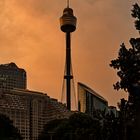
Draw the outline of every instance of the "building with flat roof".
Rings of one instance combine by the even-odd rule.
[[[1,64],[0,67],[0,89],[5,90],[9,90],[15,88],[19,88],[24,89],[28,88],[25,86],[27,85],[26,82],[26,72],[25,70],[18,67],[15,63],[11,62],[12,63],[5,64]]]
[[[21,89],[11,89],[13,90],[5,91],[0,91],[0,113],[5,115],[9,117],[13,122],[14,126],[18,128],[20,132],[20,133],[24,139],[25,140],[37,140],[39,135],[43,129],[43,126],[48,122],[55,119],[68,118],[71,114],[71,112],[67,110],[66,106],[60,103],[55,99],[51,98],[46,94],[39,92]]]
[[[103,110],[108,109],[108,104],[107,100],[100,95],[96,92],[84,84],[83,84],[79,82],[78,85],[78,109],[80,112],[87,113],[87,114],[92,115],[95,109],[96,110]]]
[[[67,110],[66,106],[64,104],[60,103],[55,99],[49,97],[47,94],[35,91],[27,90],[26,83],[26,73],[24,69],[18,68],[16,64],[14,63],[10,63],[8,64],[4,64],[0,65],[0,113],[5,115],[9,117],[13,122],[14,126],[17,127],[20,132],[20,133],[24,140],[38,140],[38,137],[41,132],[42,131],[45,124],[50,121],[56,119],[66,118],[70,116],[71,112]]]

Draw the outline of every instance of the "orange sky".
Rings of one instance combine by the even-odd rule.
[[[60,99],[64,68],[65,58],[65,46],[64,33],[60,31],[59,23],[59,19],[66,5],[66,1],[64,0],[14,0],[0,0],[0,63],[2,64],[11,62],[15,62],[18,66],[23,68],[27,71],[28,81],[28,89],[46,92],[49,96]],[[123,42],[129,47],[129,39],[132,37],[138,37],[138,34],[135,29],[133,24],[134,20],[131,16],[132,3],[139,2],[139,0],[72,0],[70,5],[74,8],[74,13],[78,20],[77,29],[72,35],[72,60],[75,79],[75,83],[79,81],[89,86],[109,101],[109,105],[116,105],[120,98],[127,96],[124,92],[114,90],[112,85],[117,81],[116,72],[108,66],[111,60],[117,57],[117,53],[119,49],[119,45]]]

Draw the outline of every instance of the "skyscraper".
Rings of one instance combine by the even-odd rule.
[[[10,63],[8,64],[0,65],[0,79],[1,83],[0,94],[0,113],[5,115],[9,117],[13,122],[14,126],[17,127],[20,133],[24,140],[38,140],[38,136],[41,132],[42,131],[45,124],[50,121],[55,119],[66,118],[70,116],[71,112],[67,110],[66,106],[60,103],[55,99],[50,98],[50,97],[43,93],[26,89],[26,73],[24,69],[18,68],[16,64],[14,63]]]
[[[14,90],[4,91],[0,91],[0,113],[5,115],[9,117],[13,122],[14,126],[17,127],[21,135],[24,139],[25,140],[38,140],[38,136],[41,132],[42,131],[45,124],[50,121],[55,119],[66,118],[70,116],[71,114],[64,105],[60,103],[55,99],[50,98],[50,97],[43,93],[39,92],[21,89],[12,89]]]
[[[0,89],[3,90],[9,90],[15,88],[25,89],[27,88],[26,85],[26,73],[24,69],[18,68],[16,64],[14,63],[10,63],[8,64],[1,64],[0,67]]]

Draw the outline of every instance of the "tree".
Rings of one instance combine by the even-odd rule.
[[[124,90],[129,92],[130,96],[139,96],[137,95],[136,95],[140,88],[139,89],[140,85],[140,38],[131,38],[130,41],[131,46],[130,48],[126,48],[125,44],[123,42],[122,44],[118,54],[118,58],[114,60],[112,60],[110,66],[117,70],[117,74],[121,80],[114,84],[114,89],[118,90],[120,89],[124,89]],[[140,31],[140,8],[137,3],[134,6],[133,4],[132,16],[137,19],[135,21],[135,26],[138,31]]]
[[[18,129],[13,126],[12,122],[9,118],[4,115],[0,114],[0,140],[22,140],[22,139],[18,131]]]
[[[111,113],[107,113],[104,117],[103,125],[101,135],[102,133],[102,140],[121,140],[120,138],[120,134],[119,129],[120,125],[118,117],[115,116],[113,112],[109,112]]]
[[[53,120],[49,122],[45,125],[43,130],[39,136],[39,138],[37,139],[42,140],[51,140],[52,136],[53,138],[54,140],[55,138],[54,139],[55,136],[53,135],[56,135],[56,129],[60,127],[60,125],[65,124],[66,121],[67,123],[67,119],[55,119],[57,120]]]
[[[133,5],[132,16],[132,17],[136,18],[135,25],[136,29],[140,31],[140,8],[138,4],[136,3],[137,4]]]
[[[122,140],[120,137],[120,133],[119,131],[120,127],[119,118],[115,117],[114,113],[112,112],[108,113],[104,111],[95,110],[94,113],[95,114],[93,118],[87,114],[83,113],[75,113],[72,115],[71,115],[69,119],[63,119],[50,121],[48,124],[46,124],[40,136],[39,135],[39,140]]]
[[[95,119],[94,119],[88,115],[83,113],[73,113],[75,114],[71,115],[69,119],[56,120],[52,121],[45,125],[44,129],[39,137],[39,140],[51,140],[49,139],[53,138],[53,140],[80,140],[91,139],[102,140],[100,139],[101,133],[100,135],[101,130],[101,126],[99,120]],[[48,135],[49,134],[51,135]]]
[[[140,115],[140,38],[131,38],[129,42],[130,42],[131,47],[129,48],[126,47],[124,43],[123,42],[119,50],[118,56],[119,57],[114,60],[112,60],[110,66],[117,70],[117,74],[121,80],[115,83],[113,88],[117,90],[122,89],[129,93],[129,96],[128,101],[125,102],[125,104],[124,104],[124,100],[121,101],[121,104],[123,108],[121,108],[120,113],[120,122],[121,122],[124,129],[125,130],[123,135],[125,135],[124,140],[136,140],[140,138],[140,132],[139,134],[140,126],[140,119],[139,121]],[[132,17],[135,18],[135,27],[139,32],[140,34],[140,8],[138,4],[137,3],[133,5],[132,13]]]

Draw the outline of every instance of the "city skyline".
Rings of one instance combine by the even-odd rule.
[[[0,64],[15,62],[20,67],[24,68],[27,73],[27,83],[29,89],[46,92],[50,96],[60,99],[64,72],[65,58],[65,35],[60,31],[59,18],[62,14],[63,10],[66,6],[66,0],[57,1],[53,0],[51,2],[48,0],[29,0],[26,4],[24,0],[1,0],[0,5],[0,55],[1,55]],[[105,1],[100,0],[96,1],[88,0],[77,1],[71,0],[70,5],[73,8],[75,15],[78,19],[77,31],[72,34],[72,60],[75,82],[81,82],[86,84],[108,100],[109,105],[116,105],[120,98],[125,97],[126,93],[119,91],[115,91],[112,86],[117,80],[116,72],[111,68],[109,66],[111,60],[117,57],[120,44],[123,42],[129,47],[129,38],[139,36],[134,27],[134,20],[131,16],[132,5],[139,0],[130,1],[126,0],[122,1],[111,0]]]

